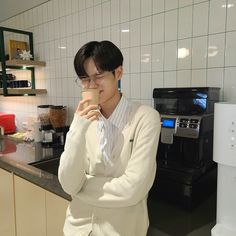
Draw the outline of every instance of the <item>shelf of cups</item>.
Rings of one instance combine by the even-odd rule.
[[[8,88],[7,91],[8,95],[31,95],[42,94],[46,94],[47,92],[47,90],[45,89],[38,89],[22,88]],[[4,89],[0,88],[0,95],[3,95],[4,93],[3,94],[3,90]]]

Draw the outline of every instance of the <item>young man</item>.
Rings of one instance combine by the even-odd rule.
[[[92,42],[85,44],[77,53],[74,60],[74,66],[81,83],[82,88],[95,88],[99,90],[99,105],[90,105],[83,110],[83,106],[88,100],[80,100],[66,139],[65,149],[61,157],[58,176],[63,189],[73,197],[67,211],[64,229],[65,236],[145,236],[149,225],[147,207],[147,196],[155,178],[156,168],[156,155],[160,131],[160,120],[159,113],[151,107],[128,101],[118,90],[118,81],[122,78],[123,68],[123,57],[119,49],[110,41]]]

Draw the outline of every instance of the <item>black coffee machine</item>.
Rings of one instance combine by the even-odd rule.
[[[200,201],[211,193],[216,189],[216,166],[213,161],[213,123],[214,103],[219,101],[219,88],[199,87],[197,88],[157,88],[153,90],[154,105],[156,110],[158,110],[161,116],[162,125],[158,150],[157,155],[157,175],[153,187],[151,191],[151,195],[162,197],[167,200],[175,202],[179,205],[191,210]]]

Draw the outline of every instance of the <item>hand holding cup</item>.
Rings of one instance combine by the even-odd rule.
[[[99,90],[94,88],[87,88],[89,89],[84,89],[82,92],[82,100],[80,101],[76,111],[81,116],[83,116],[88,119],[92,121],[95,120],[97,120],[100,114],[98,103],[99,103]]]

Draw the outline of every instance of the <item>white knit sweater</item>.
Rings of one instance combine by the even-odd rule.
[[[65,149],[61,157],[58,176],[63,189],[72,196],[72,200],[68,208],[64,228],[64,232],[65,236],[87,236],[92,229],[92,236],[145,236],[147,232],[149,222],[146,202],[148,193],[154,181],[156,169],[156,153],[159,139],[160,129],[160,117],[158,112],[150,107],[132,103],[129,121],[122,131],[123,135],[117,142],[117,144],[112,153],[114,164],[113,166],[106,166],[102,160],[102,154],[99,147],[99,142],[97,134],[97,121],[92,122],[76,114],[75,115],[66,139]]]

